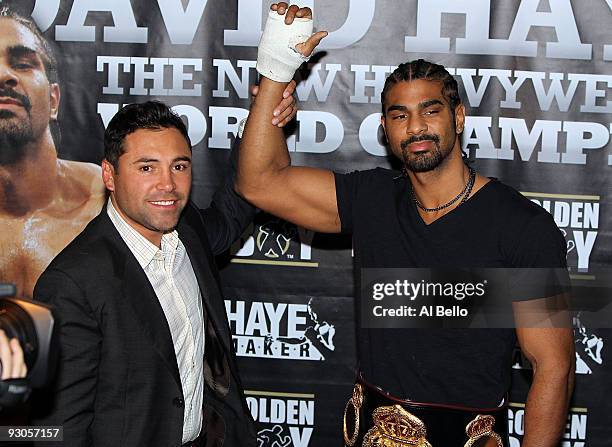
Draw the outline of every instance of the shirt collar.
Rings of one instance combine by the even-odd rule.
[[[112,203],[110,197],[107,202],[107,213],[111,221],[130,250],[136,258],[138,262],[143,269],[148,266],[155,257],[161,255],[166,256],[174,254],[179,244],[178,234],[177,230],[162,235],[161,244],[161,249],[148,240],[123,219]]]

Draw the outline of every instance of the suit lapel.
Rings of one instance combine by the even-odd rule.
[[[223,336],[227,331],[218,330],[227,325],[226,321],[224,304],[220,290],[216,279],[213,275],[213,267],[210,263],[215,262],[207,256],[202,246],[202,242],[194,229],[187,225],[181,225],[179,228],[179,236],[185,247],[195,273],[202,296],[203,306],[206,312],[204,320],[209,319],[213,324],[221,339],[226,350],[229,349],[227,337]]]
[[[117,267],[115,272],[122,285],[122,292],[123,298],[130,306],[137,321],[143,329],[146,336],[160,356],[177,383],[181,387],[180,377],[173,343],[169,327],[165,315],[157,297],[145,273],[138,262],[121,237],[108,216],[105,206],[99,216],[99,223],[109,241],[117,250]]]
[[[179,386],[181,386],[180,376],[170,330],[165,315],[157,297],[145,273],[136,259],[130,252],[126,259],[124,273],[123,287],[124,297],[131,306],[137,319],[154,347],[161,357]]]

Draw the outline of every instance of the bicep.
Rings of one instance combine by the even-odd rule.
[[[574,360],[574,341],[572,328],[568,327],[516,327],[517,337],[521,350],[532,364],[535,372],[539,368],[561,372],[570,369]]]
[[[279,171],[271,180],[265,191],[259,194],[255,202],[263,210],[302,227],[320,232],[333,233],[340,232],[341,227],[336,197],[336,189],[333,171],[306,167],[289,166]]]

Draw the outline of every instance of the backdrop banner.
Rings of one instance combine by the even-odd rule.
[[[323,167],[343,172],[393,165],[380,129],[380,95],[386,76],[400,63],[420,57],[445,65],[456,78],[467,109],[463,146],[479,173],[502,180],[551,213],[567,240],[567,256],[572,281],[586,288],[612,268],[612,75],[611,0],[402,0],[304,0],[301,5],[313,7],[316,29],[331,31],[311,60],[298,74],[298,119],[285,130],[293,164]],[[250,104],[250,85],[256,83],[256,50],[270,0],[0,0],[0,8],[6,5],[32,17],[55,48],[59,69],[59,133],[53,133],[59,159],[91,163],[77,165],[98,175],[103,152],[102,139],[105,127],[121,105],[155,99],[166,102],[186,120],[193,145],[193,201],[205,207],[227,173],[229,150]],[[259,447],[341,445],[343,407],[351,392],[356,365],[354,280],[350,237],[314,233],[261,213],[228,254],[221,259],[226,308],[252,415],[259,423]],[[585,314],[574,317],[577,376],[576,389],[562,443],[564,447],[610,445],[612,404],[611,330],[598,327]],[[0,280],[18,283],[22,294],[31,295],[31,287],[18,272],[31,268],[33,279],[84,225],[55,227],[51,239],[65,242],[31,247],[26,236],[32,218],[44,227],[46,217],[10,214],[6,225],[18,225],[0,244]],[[512,447],[519,447],[524,430],[524,409],[531,373],[531,366],[516,349],[509,420]],[[36,263],[16,267],[15,250],[36,250]],[[6,196],[4,209],[16,209],[19,196]]]

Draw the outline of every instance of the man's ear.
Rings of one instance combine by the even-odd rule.
[[[103,182],[107,190],[113,192],[115,189],[114,183],[115,169],[113,165],[105,159],[101,163],[102,170],[102,174]]]
[[[57,120],[59,112],[59,108],[61,96],[60,91],[59,85],[56,83],[50,83],[50,120]]]
[[[461,134],[463,132],[465,123],[465,106],[461,103],[455,107],[455,122],[456,132],[457,134]]]
[[[381,115],[380,122],[383,129],[384,135],[385,135],[385,139],[388,141],[386,129],[386,123],[385,116],[383,115]]]

